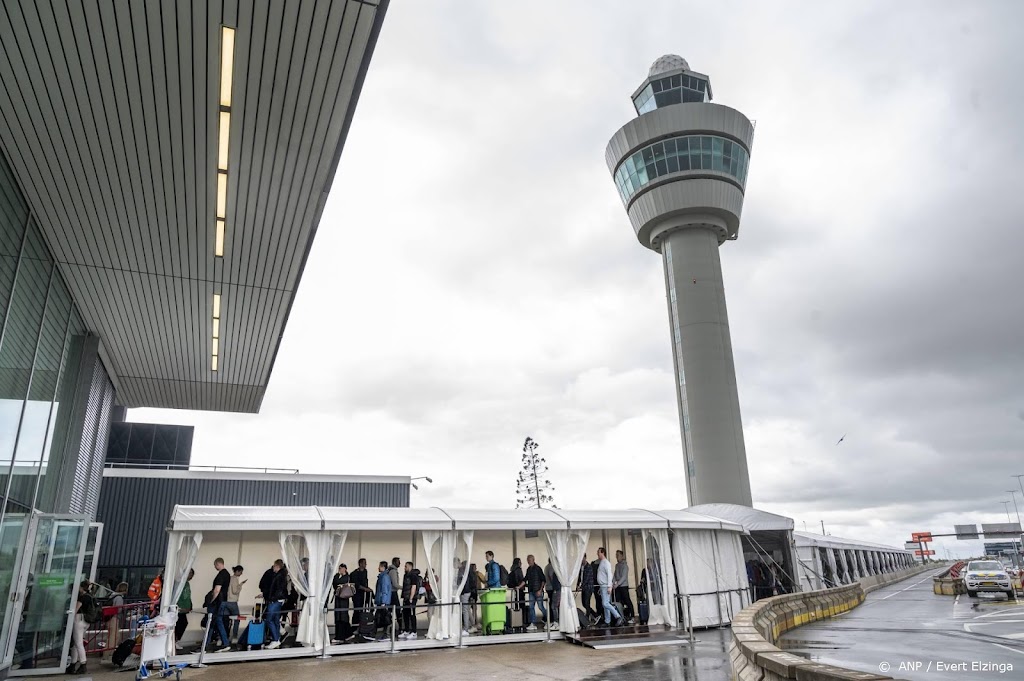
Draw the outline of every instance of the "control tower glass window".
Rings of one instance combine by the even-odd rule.
[[[707,80],[682,73],[651,81],[634,99],[634,103],[637,113],[641,115],[658,108],[685,102],[705,102],[710,101]]]
[[[726,174],[736,179],[744,187],[749,157],[747,150],[737,143],[720,137],[691,135],[666,139],[638,150],[619,165],[615,172],[615,181],[622,199],[625,203],[640,189],[657,178],[677,172],[698,171],[712,171]]]

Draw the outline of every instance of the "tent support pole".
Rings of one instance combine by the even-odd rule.
[[[328,659],[332,656],[328,655],[327,649],[330,644],[331,639],[328,624],[328,620],[327,616],[328,608],[325,606],[322,611],[322,621],[323,645],[321,655],[317,657],[320,659]]]
[[[689,639],[691,646],[694,642],[694,634],[692,618],[691,602],[691,598],[689,594],[686,594],[686,620]]]
[[[390,647],[389,654],[395,654],[398,652],[395,648],[395,630],[397,626],[397,612],[395,606],[391,604],[392,620],[390,634]]]
[[[203,661],[209,638],[210,626],[214,617],[208,614],[207,619],[207,624],[204,631],[204,635],[201,648],[200,647],[199,659],[197,662],[190,665],[193,668],[207,668]]]

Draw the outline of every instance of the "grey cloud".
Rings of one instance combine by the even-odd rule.
[[[644,12],[618,2],[489,3],[453,2],[392,4],[260,418],[197,415],[196,459],[272,460],[287,450],[288,460],[309,471],[381,473],[421,469],[440,481],[412,497],[423,505],[512,505],[517,450],[528,433],[543,443],[561,503],[598,508],[614,488],[617,504],[683,507],[682,466],[660,258],[637,243],[603,162],[607,138],[633,115],[628,97],[659,54],[677,51],[712,79],[717,100],[758,119],[740,239],[721,250],[755,503],[812,524],[823,518],[836,534],[899,543],[907,532],[976,517],[998,520],[998,500],[1021,458],[1024,362],[1023,214],[1024,56],[1017,46],[1024,10],[1017,2],[644,3]]]

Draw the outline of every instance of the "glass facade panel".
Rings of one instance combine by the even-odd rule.
[[[749,159],[747,150],[737,142],[716,136],[702,136],[693,135],[677,137],[659,141],[637,151],[616,169],[614,177],[622,199],[625,203],[640,189],[656,178],[673,173],[700,170],[717,172],[729,175],[736,179],[742,188],[745,184],[746,171]]]
[[[45,479],[50,450],[63,446],[70,417],[70,401],[78,375],[77,357],[69,363],[69,353],[74,345],[69,336],[69,320],[74,320],[78,334],[86,332],[71,297],[53,262],[39,228],[30,218],[30,212],[5,159],[0,154],[0,492],[3,496],[0,516],[37,509],[47,511],[58,501],[55,489],[50,489],[49,505],[39,504],[40,481]],[[64,395],[69,408],[59,409]]]
[[[636,112],[641,115],[655,109],[685,102],[701,102],[710,101],[707,92],[707,81],[684,74],[679,74],[652,81],[633,99]]]

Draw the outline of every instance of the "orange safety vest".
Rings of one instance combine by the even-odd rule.
[[[149,587],[148,592],[148,596],[151,601],[156,601],[160,600],[162,593],[162,577],[158,575],[153,581]]]

